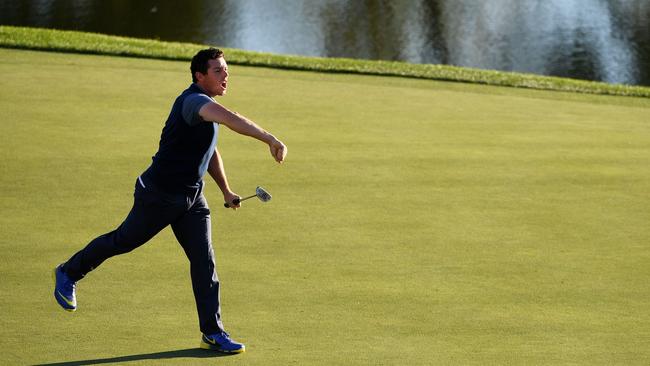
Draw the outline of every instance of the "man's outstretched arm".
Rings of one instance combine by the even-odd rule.
[[[240,134],[252,137],[267,144],[273,157],[278,163],[282,163],[286,157],[287,153],[287,147],[279,140],[274,136],[247,118],[229,110],[216,102],[210,102],[201,107],[198,114],[206,121],[217,122],[226,126],[230,129]]]

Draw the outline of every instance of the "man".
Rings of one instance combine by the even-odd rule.
[[[201,348],[230,353],[244,352],[246,346],[232,340],[224,330],[221,320],[218,280],[211,241],[210,212],[202,192],[204,184],[202,178],[207,171],[223,193],[224,199],[234,210],[240,207],[239,196],[230,189],[216,142],[219,125],[223,124],[235,132],[252,137],[268,144],[272,157],[279,163],[283,163],[288,150],[283,143],[250,120],[223,107],[212,98],[226,94],[229,73],[223,52],[214,48],[199,51],[193,58],[190,66],[193,82],[175,101],[162,132],[158,150],[150,167],[138,177],[135,183],[134,205],[123,223],[115,230],[94,239],[84,248],[54,270],[55,280],[54,297],[65,310],[76,311],[76,282],[107,259],[116,255],[126,253],[144,244],[169,224],[190,261],[191,279],[202,333]]]

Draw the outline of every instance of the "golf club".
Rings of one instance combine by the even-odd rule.
[[[255,197],[257,197],[263,202],[267,202],[271,200],[272,196],[263,188],[258,186],[256,189],[256,193],[253,195],[246,197],[238,199],[236,199],[231,203],[238,204],[242,201]],[[226,208],[230,208],[230,207],[229,203],[224,203],[224,207]]]

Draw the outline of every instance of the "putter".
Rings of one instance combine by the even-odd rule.
[[[265,202],[267,202],[271,200],[272,196],[263,188],[258,186],[256,189],[256,193],[253,195],[246,197],[238,199],[236,199],[231,203],[238,204],[242,201],[255,197],[258,197],[260,201]],[[224,207],[226,208],[230,208],[229,203],[224,203]]]

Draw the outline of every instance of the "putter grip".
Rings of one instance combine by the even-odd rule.
[[[240,199],[236,199],[231,203],[235,204],[235,205],[240,203]],[[230,208],[229,203],[224,203],[224,207],[226,208]]]

